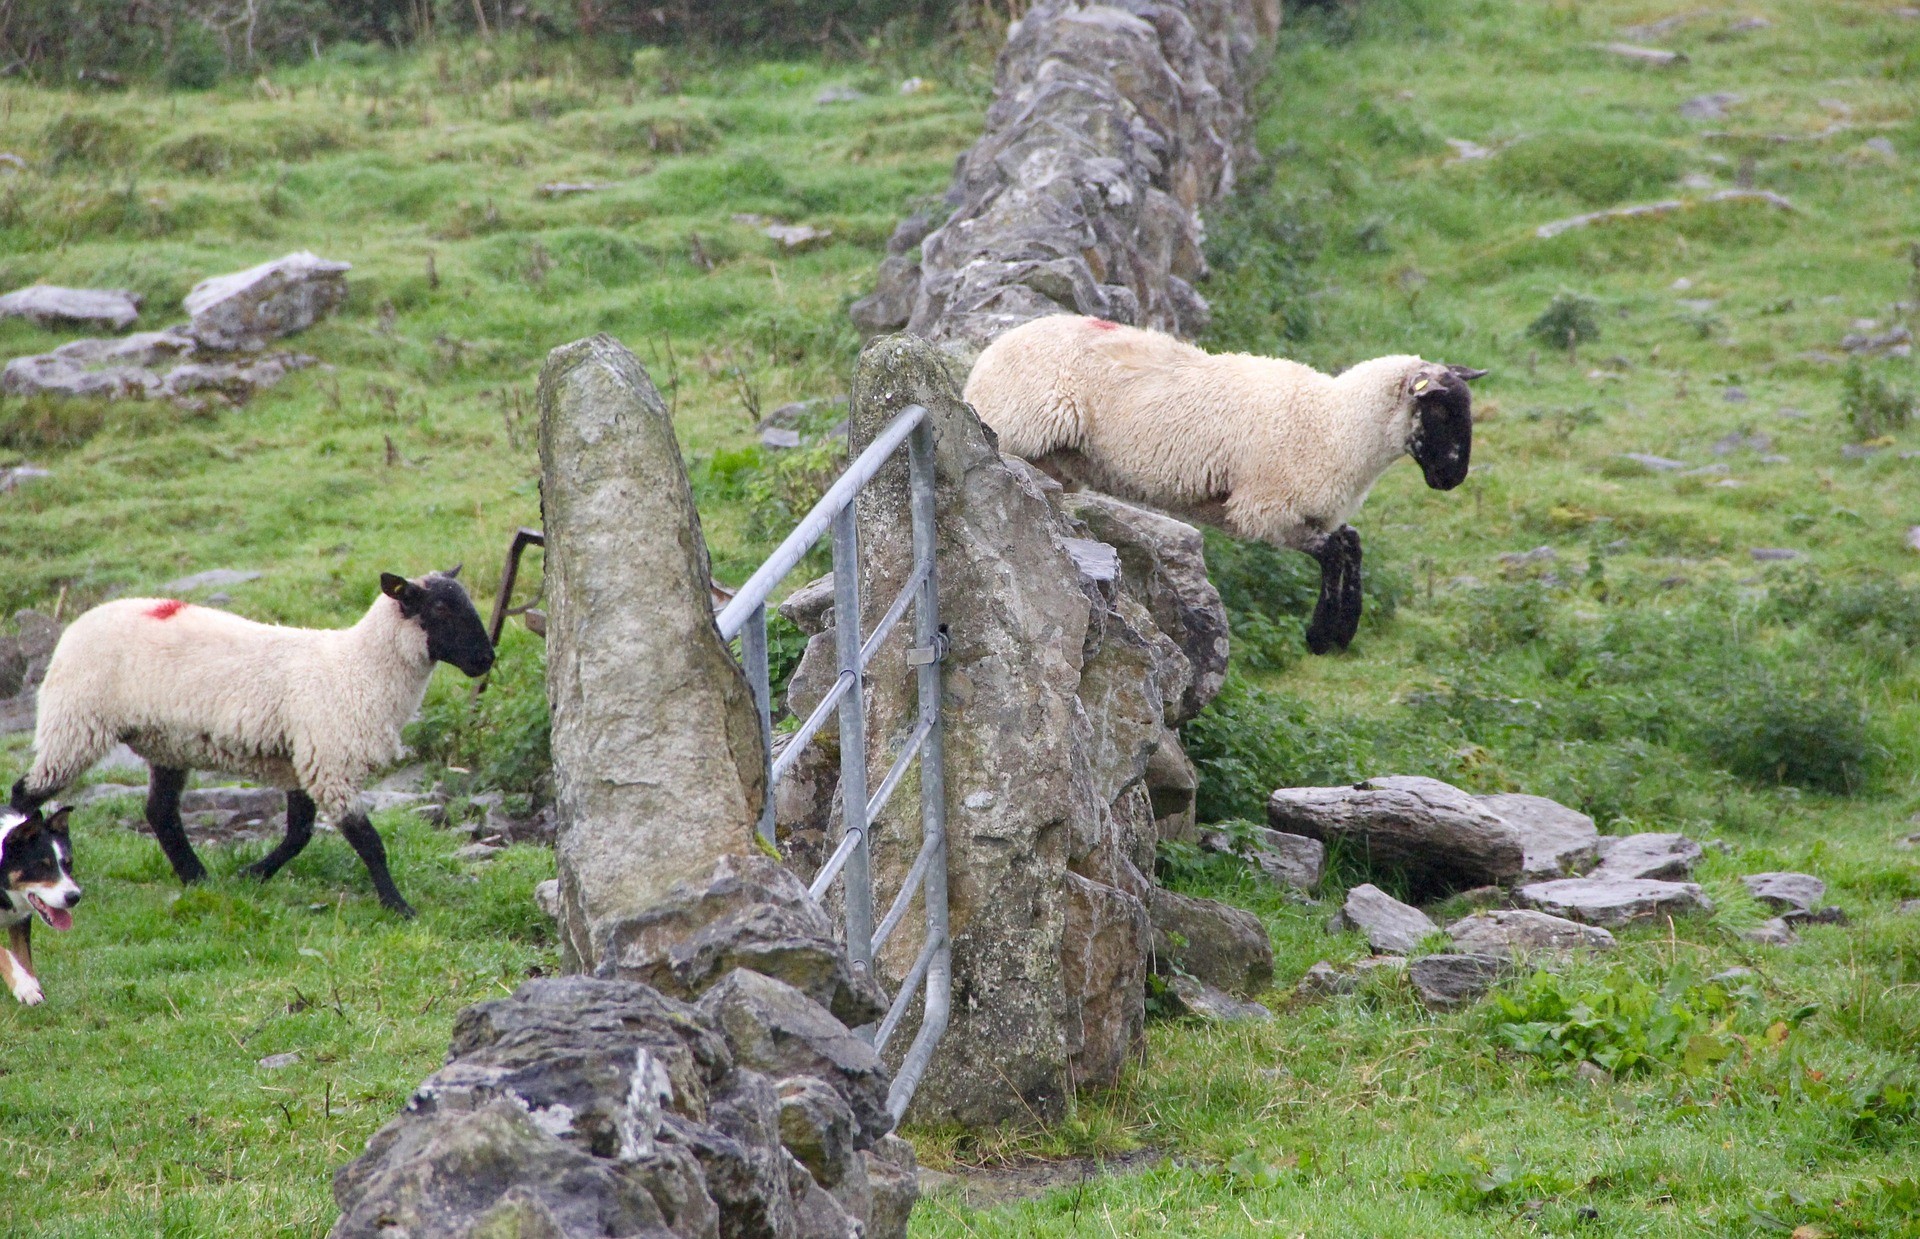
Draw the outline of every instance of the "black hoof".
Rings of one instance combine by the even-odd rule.
[[[381,902],[383,907],[405,920],[411,920],[417,917],[417,911],[402,898],[397,897],[392,899],[382,898]]]
[[[277,872],[277,868],[268,866],[264,860],[245,865],[240,871],[242,875],[264,883],[274,877]]]

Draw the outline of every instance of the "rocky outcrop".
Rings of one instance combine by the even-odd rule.
[[[1269,824],[1275,829],[1342,846],[1367,863],[1403,872],[1417,894],[1443,894],[1461,888],[1506,882],[1519,877],[1525,864],[1521,833],[1473,797],[1439,780],[1413,776],[1388,776],[1345,787],[1279,789],[1272,794],[1268,808]]]
[[[1148,900],[1154,931],[1155,968],[1165,975],[1184,974],[1212,988],[1247,997],[1261,993],[1272,985],[1273,953],[1264,924],[1251,913],[1208,900],[1155,887]]]
[[[142,302],[138,294],[124,290],[79,289],[49,285],[35,285],[0,296],[0,319],[22,317],[44,328],[89,327],[123,331],[137,319]]]
[[[336,1239],[441,1235],[566,1239],[650,1235],[713,1239],[903,1239],[914,1198],[912,1149],[888,1134],[887,1073],[872,1049],[797,989],[744,969],[728,974],[697,1006],[678,1002],[637,983],[580,977],[531,980],[511,997],[471,1006],[457,1017],[446,1064],[416,1089],[403,1112],[373,1136],[364,1154],[335,1175]]]
[[[31,731],[35,725],[37,692],[62,630],[58,622],[37,611],[23,609],[14,615],[15,636],[0,635],[0,735]]]
[[[1130,560],[1145,577],[1186,535],[1162,527],[1137,545],[1115,524],[1108,543],[1071,514],[1056,485],[1020,462],[1002,458],[960,396],[948,357],[924,341],[901,337],[875,342],[863,356],[854,387],[850,434],[855,453],[910,402],[930,408],[935,434],[942,618],[948,629],[944,706],[953,1013],[943,1044],[914,1099],[915,1118],[984,1123],[1058,1115],[1075,1085],[1110,1083],[1139,1048],[1153,935],[1147,912],[1159,821],[1191,814],[1191,768],[1182,758],[1160,763],[1157,802],[1148,772],[1184,710],[1204,704],[1214,690],[1129,577]],[[879,615],[912,571],[905,466],[897,459],[861,494],[862,612]],[[917,718],[904,624],[878,653],[869,670],[868,765],[883,770]],[[877,906],[889,904],[921,845],[918,797],[896,795],[872,833]],[[919,919],[910,916],[875,962],[884,985],[896,985],[922,946]],[[1183,597],[1193,632],[1225,621],[1188,582],[1160,582],[1165,599]],[[801,668],[830,665],[831,628],[812,638]],[[830,683],[830,672],[792,689],[797,705]],[[795,614],[823,624],[822,607],[807,605]],[[904,1049],[912,1035],[911,1017],[891,1044]]]
[[[1010,327],[1043,315],[1073,311],[1191,336],[1205,325],[1208,310],[1193,285],[1207,276],[1198,209],[1231,190],[1244,161],[1245,94],[1262,44],[1279,26],[1278,0],[1118,0],[1098,5],[1042,0],[1013,25],[999,60],[986,134],[962,159],[946,199],[952,214],[920,244],[917,268],[907,241],[882,270],[879,291],[855,307],[855,320],[872,333],[904,328],[967,356]]]
[[[14,395],[60,395],[120,399],[170,399],[194,407],[215,399],[236,403],[277,383],[290,372],[314,364],[313,358],[297,353],[262,354],[268,342],[302,331],[343,304],[348,293],[344,277],[351,264],[322,259],[304,250],[244,271],[203,280],[184,298],[188,324],[116,339],[78,339],[44,354],[12,359],[0,374],[0,391]],[[95,316],[91,320],[69,316],[58,321],[105,321],[117,330],[131,324],[139,303],[131,294],[36,288],[0,298],[0,318],[11,298],[36,297],[20,304],[50,312],[61,306]],[[68,297],[43,305],[48,293],[77,294],[83,301]]]
[[[590,972],[681,882],[707,883],[722,857],[750,855],[765,790],[766,753],[747,682],[714,625],[707,551],[668,410],[638,360],[613,338],[600,336],[553,350],[540,378],[539,395],[548,610],[548,693],[551,710],[563,957],[570,969]]]

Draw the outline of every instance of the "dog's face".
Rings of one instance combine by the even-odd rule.
[[[72,928],[72,911],[82,897],[82,887],[73,879],[71,842],[67,826],[70,808],[62,808],[47,817],[38,812],[24,815],[11,810],[0,810],[0,891],[15,909],[30,910],[51,929],[63,931]]]

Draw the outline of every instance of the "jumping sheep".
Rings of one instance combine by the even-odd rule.
[[[444,661],[475,678],[494,664],[492,643],[455,570],[413,580],[382,573],[381,594],[361,620],[345,630],[319,630],[274,626],[170,599],[123,599],[88,610],[61,635],[39,690],[34,762],[11,791],[13,809],[30,814],[121,742],[152,766],[145,816],[180,881],[191,884],[207,874],[183,830],[178,803],[192,769],[222,770],[287,790],[287,828],[281,843],[246,871],[265,881],[308,844],[317,808],[325,812],[365,863],[382,904],[406,917],[414,914],[391,880],[382,840],[359,803],[359,788],[375,769],[399,757],[401,728],[419,708],[435,663]]]
[[[977,358],[964,396],[998,437],[1001,449],[1027,460],[1068,485],[1085,486],[1248,537],[1301,551],[1321,564],[1321,590],[1305,639],[1316,655],[1349,645],[1361,613],[1360,536],[1347,524],[1381,474],[1403,454],[1413,456],[1433,489],[1450,490],[1467,477],[1471,444],[1471,402],[1466,382],[1487,372],[1400,355],[1374,358],[1331,377],[1294,361],[1246,354],[1214,355],[1160,333],[1086,317],[1059,315],[1032,320],[1000,336]]]

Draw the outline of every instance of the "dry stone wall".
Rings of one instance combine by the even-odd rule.
[[[874,294],[854,306],[854,321],[873,335],[903,328],[969,356],[1006,330],[1035,317],[1070,311],[1191,336],[1204,327],[1209,308],[1194,286],[1207,275],[1199,208],[1230,191],[1249,156],[1243,143],[1247,91],[1265,42],[1279,28],[1280,0],[1114,0],[1099,5],[1043,0],[1014,25],[997,64],[995,96],[984,137],[962,158],[947,197],[950,217],[929,235],[924,217],[902,224]]]

